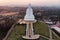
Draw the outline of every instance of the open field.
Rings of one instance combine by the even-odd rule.
[[[24,24],[22,25],[18,24],[16,25],[15,26],[15,27],[11,33],[10,34],[7,40],[26,40],[24,39],[20,36],[25,35],[25,31],[26,25]],[[49,32],[48,27],[45,23],[41,22],[37,22],[35,23],[34,24],[34,30],[35,34],[39,34],[48,38],[49,38]],[[41,37],[38,39],[36,40],[48,40],[48,39]],[[53,39],[56,40],[60,40],[54,35],[53,34]]]
[[[0,15],[4,16],[8,16],[17,14],[19,12],[11,12],[9,13],[0,13]]]

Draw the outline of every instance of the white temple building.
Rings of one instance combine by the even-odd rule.
[[[60,23],[58,22],[56,22],[58,23],[50,28],[55,29],[59,34],[60,32]]]

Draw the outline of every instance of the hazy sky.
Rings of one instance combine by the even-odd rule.
[[[24,6],[29,4],[30,3],[34,6],[60,6],[60,0],[0,0],[0,5],[6,5],[17,6],[15,5],[22,6],[20,5]]]

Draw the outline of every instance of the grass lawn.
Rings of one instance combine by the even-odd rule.
[[[7,40],[26,40],[24,39],[20,36],[25,35],[25,33],[26,25],[21,25],[17,24],[16,26],[15,24],[15,28],[13,30],[10,34]],[[33,24],[34,26],[34,30],[35,34],[40,34],[45,36],[49,38],[49,32],[48,27],[45,23],[41,22],[37,22]],[[48,40],[46,39],[42,37],[41,37],[38,39],[36,40]],[[54,36],[54,38],[53,36],[54,40],[58,40],[59,39]]]

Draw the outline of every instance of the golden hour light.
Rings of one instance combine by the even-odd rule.
[[[0,0],[0,40],[60,40],[60,0]]]
[[[60,0],[0,0],[0,5],[16,5],[14,6],[19,5],[28,5],[30,2],[31,4],[36,6],[37,4],[37,6],[42,5],[55,5],[55,6],[60,4]]]

